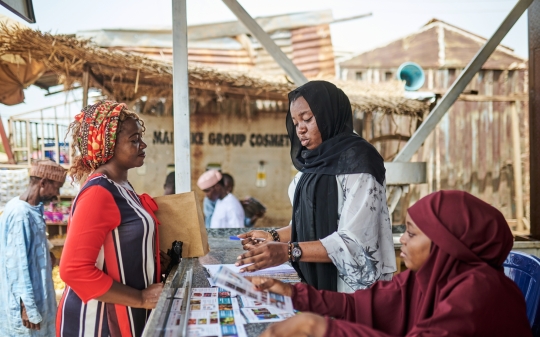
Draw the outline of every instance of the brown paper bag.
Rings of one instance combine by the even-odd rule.
[[[203,216],[199,203],[194,191],[185,193],[162,196],[154,198],[159,208],[155,214],[160,223],[159,228],[159,233],[160,249],[165,252],[171,248],[172,242],[176,240],[183,242],[183,248],[182,257],[201,257],[206,255],[209,251],[208,238]]]

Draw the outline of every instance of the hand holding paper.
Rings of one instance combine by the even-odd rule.
[[[254,286],[250,281],[227,268],[222,266],[213,276],[213,282],[217,285],[236,294],[246,296],[259,302],[262,304],[270,305],[291,313],[294,313],[292,302],[290,296],[285,296],[281,294],[270,292],[266,290],[262,291],[255,290]],[[286,289],[284,286],[278,289]],[[292,287],[290,292],[292,295]]]
[[[275,279],[267,277],[254,276],[250,277],[244,277],[251,282],[257,290],[262,291],[267,291],[271,292],[285,296],[291,297],[293,293],[293,285],[287,284]]]
[[[236,266],[242,266],[248,264],[249,266],[242,268],[241,272],[248,271],[246,272],[251,272],[280,265],[288,261],[288,255],[289,245],[286,243],[276,242],[270,241],[272,242],[266,242],[252,246],[250,250],[237,258]]]

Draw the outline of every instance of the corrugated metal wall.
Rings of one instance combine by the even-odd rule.
[[[248,71],[254,69],[267,75],[281,76],[286,73],[265,50],[255,37],[240,35],[235,37],[227,37],[218,39],[197,41],[189,41],[188,59],[190,64],[207,67],[212,67],[224,69]],[[270,36],[281,49],[306,76],[311,78],[318,77],[335,77],[335,63],[330,28],[328,24],[271,32]],[[172,49],[159,47],[114,47],[120,50],[139,53],[161,60],[172,61]]]
[[[335,76],[335,64],[333,47],[331,37],[330,28],[328,24],[313,26],[296,29],[291,30],[291,38],[293,50],[292,60],[297,67],[308,77],[331,77]]]
[[[530,214],[529,171],[529,138],[528,105],[527,95],[528,91],[528,76],[526,70],[482,70],[472,81],[464,92],[477,91],[478,101],[457,101],[442,120],[412,161],[426,161],[428,165],[428,184],[414,186],[409,194],[402,199],[400,207],[394,215],[394,223],[403,223],[405,213],[400,211],[406,209],[420,198],[434,191],[444,189],[456,189],[470,192],[501,210],[507,219],[516,219],[515,189],[520,187],[523,191],[525,219]],[[516,188],[514,180],[511,110],[511,102],[490,102],[488,96],[493,96],[499,100],[506,100],[513,95],[521,99],[515,103],[519,118],[520,150],[523,185]],[[373,128],[372,135],[399,133],[410,136],[411,120],[407,117],[395,117],[393,122],[389,117],[379,118],[376,118],[363,128]],[[426,70],[433,73],[433,91],[444,93],[460,73],[460,69]],[[375,143],[386,159],[391,159],[404,143],[396,140]]]
[[[331,77],[335,76],[335,66],[333,49],[331,37],[330,28],[328,24],[313,26],[281,31],[272,33],[271,37],[282,50],[307,77]],[[283,70],[266,51],[259,43],[256,39],[252,38],[252,43],[256,56],[255,69],[262,71],[266,74],[279,75],[285,74]]]

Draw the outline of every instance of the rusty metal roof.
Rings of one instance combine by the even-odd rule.
[[[433,19],[416,32],[403,38],[392,42],[385,46],[368,51],[341,63],[341,68],[397,68],[401,64],[408,61],[417,63],[424,68],[438,69],[443,68],[464,68],[485,43],[487,39],[440,20]],[[496,69],[500,70],[513,69],[525,69],[527,65],[527,60],[515,54],[511,48],[499,45],[492,55],[484,65],[482,69]]]
[[[241,23],[235,22],[219,23],[188,27],[188,60],[192,66],[210,67],[231,70],[256,70],[274,76],[286,74],[254,37],[253,38]],[[298,67],[308,77],[331,77],[335,75],[334,55],[329,25],[333,19],[331,11],[326,10],[259,18],[257,20],[281,49]],[[164,61],[172,61],[172,33],[170,29],[139,30],[121,29],[104,29],[77,33],[77,37],[90,38],[100,47],[137,53]]]

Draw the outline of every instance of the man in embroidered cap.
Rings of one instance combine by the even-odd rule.
[[[211,202],[215,202],[215,206],[210,221],[210,228],[235,228],[244,227],[244,221],[245,215],[242,206],[238,200],[225,186],[223,176],[218,170],[213,169],[207,171],[200,176],[197,183],[198,187],[205,193],[207,199]],[[205,208],[205,215],[208,219],[208,215]]]
[[[167,175],[164,185],[164,195],[168,195],[175,194],[175,171],[171,172]]]
[[[51,272],[52,266],[45,232],[46,226],[43,217],[43,202],[49,201],[59,194],[60,187],[64,184],[66,176],[66,170],[61,166],[50,160],[41,160],[33,163],[30,172],[30,182],[28,188],[22,195],[11,200],[7,203],[3,213],[0,217],[0,314],[3,318],[0,322],[0,336],[55,336],[55,329],[56,301]]]

